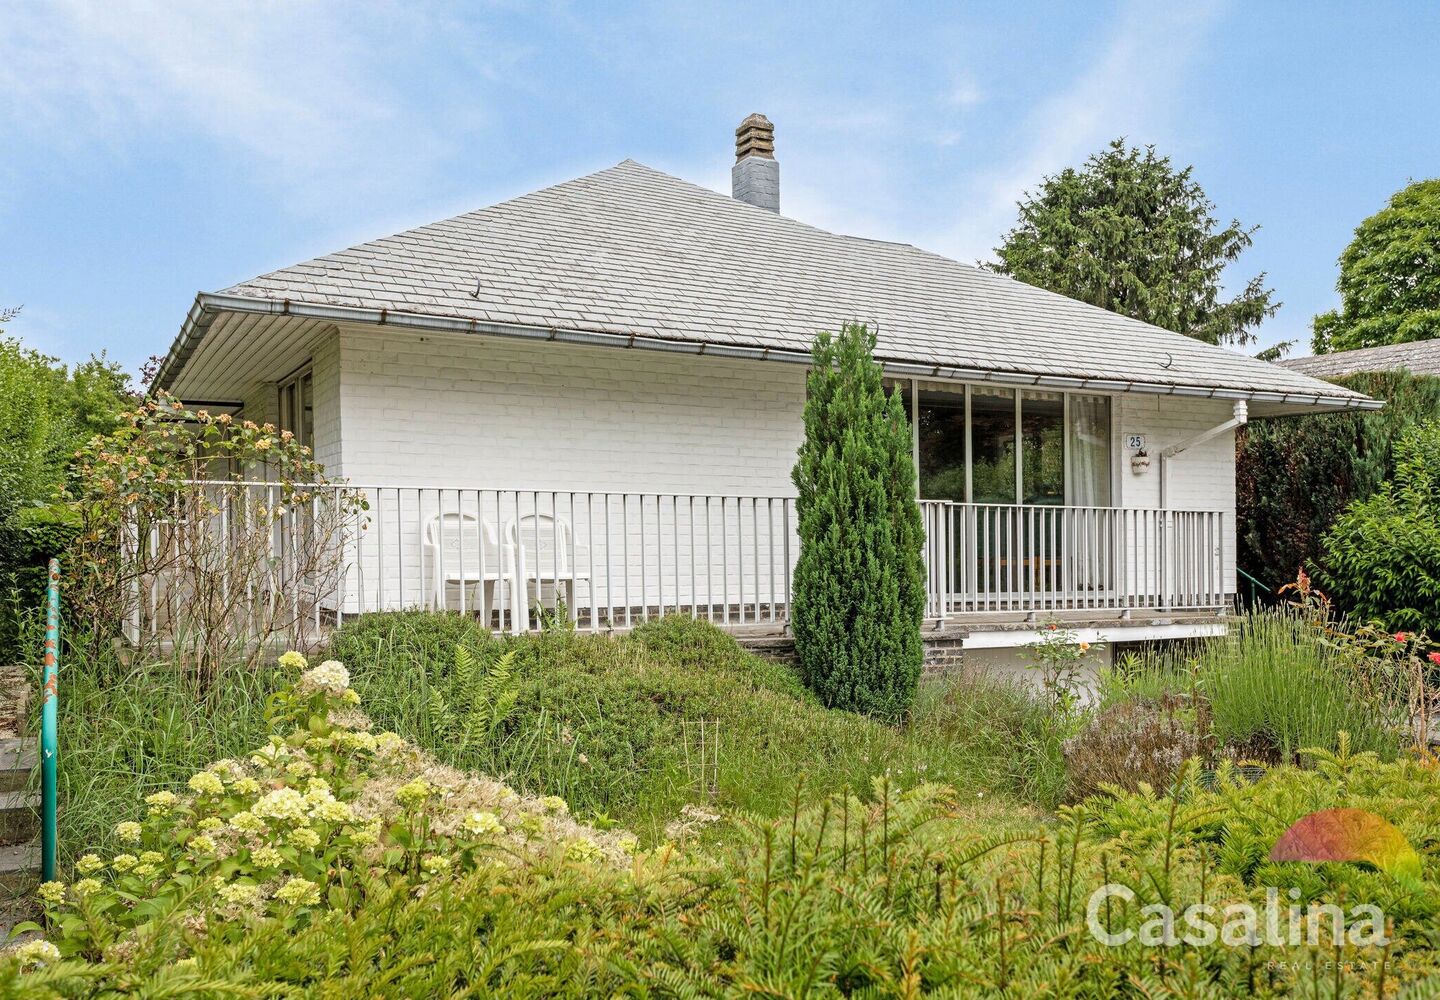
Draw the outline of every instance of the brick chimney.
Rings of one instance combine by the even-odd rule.
[[[774,156],[774,126],[764,115],[756,113],[748,116],[736,130],[736,162],[732,168],[732,194],[734,198],[764,209],[779,213],[779,165]]]

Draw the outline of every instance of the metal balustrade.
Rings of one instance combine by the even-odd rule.
[[[160,553],[180,540],[205,538],[223,553],[226,535],[268,510],[273,516],[268,538],[247,541],[246,559],[261,565],[234,600],[288,606],[299,631],[315,635],[357,613],[413,608],[438,608],[473,615],[492,628],[520,632],[559,622],[590,632],[627,629],[663,614],[684,614],[723,626],[786,627],[799,540],[794,497],[392,486],[332,485],[302,488],[303,502],[289,503],[276,483],[191,483],[207,495],[204,531],[153,522],[126,547]],[[927,586],[926,619],[939,624],[1015,612],[1038,615],[1076,610],[1219,610],[1229,602],[1223,513],[1215,511],[975,504],[922,500]],[[183,592],[187,585],[159,571],[138,575],[134,631],[165,628],[157,594]],[[205,567],[215,555],[165,564]],[[319,536],[325,552],[295,556]],[[344,510],[337,530],[332,513]]]
[[[1218,610],[1228,603],[1223,512],[1132,508],[977,504],[939,501],[921,501],[926,536],[927,618],[944,620],[969,614],[1012,612],[1040,613],[1092,609]]]

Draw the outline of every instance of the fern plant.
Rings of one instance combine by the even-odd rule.
[[[462,753],[492,744],[497,730],[513,711],[519,694],[519,686],[513,674],[516,651],[512,649],[492,659],[484,660],[467,646],[457,645],[454,652],[454,668],[448,687],[448,696],[437,687],[430,689],[430,713],[435,732]]]

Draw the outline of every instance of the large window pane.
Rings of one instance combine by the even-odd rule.
[[[1108,506],[1111,502],[1111,426],[1109,397],[1072,395],[1070,401],[1069,447],[1070,451],[1068,493],[1070,504],[1078,506]]]
[[[974,501],[978,503],[995,503],[1012,504],[1016,502],[1016,450],[1015,399],[1013,390],[977,385],[972,390],[971,402],[973,462],[972,479]]]
[[[1061,505],[1065,502],[1064,399],[1060,392],[1025,391],[1022,396],[1021,409],[1023,457],[1021,467],[1023,503],[1038,505]]]
[[[918,393],[918,441],[920,494],[923,499],[962,501],[966,499],[966,464],[965,402],[963,388],[951,391],[921,389]]]

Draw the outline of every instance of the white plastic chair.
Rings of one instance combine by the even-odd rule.
[[[521,633],[525,611],[515,606],[525,593],[517,568],[514,546],[500,543],[494,524],[468,513],[447,512],[434,515],[425,522],[422,535],[423,548],[431,567],[431,607],[442,610],[449,607],[449,588],[453,586],[469,591],[473,595],[467,602],[461,594],[459,605],[464,608],[478,607],[473,599],[474,588],[479,586],[482,596],[478,606],[482,622],[488,626],[495,600],[497,584],[508,584],[511,609],[511,632]]]
[[[528,601],[532,581],[535,586],[535,601],[542,602],[542,587],[551,585],[556,596],[564,600],[571,615],[576,614],[576,582],[589,580],[589,553],[587,547],[574,545],[572,528],[568,520],[546,513],[541,512],[524,515],[505,524],[506,543],[518,554],[518,576],[526,583],[524,592]]]

